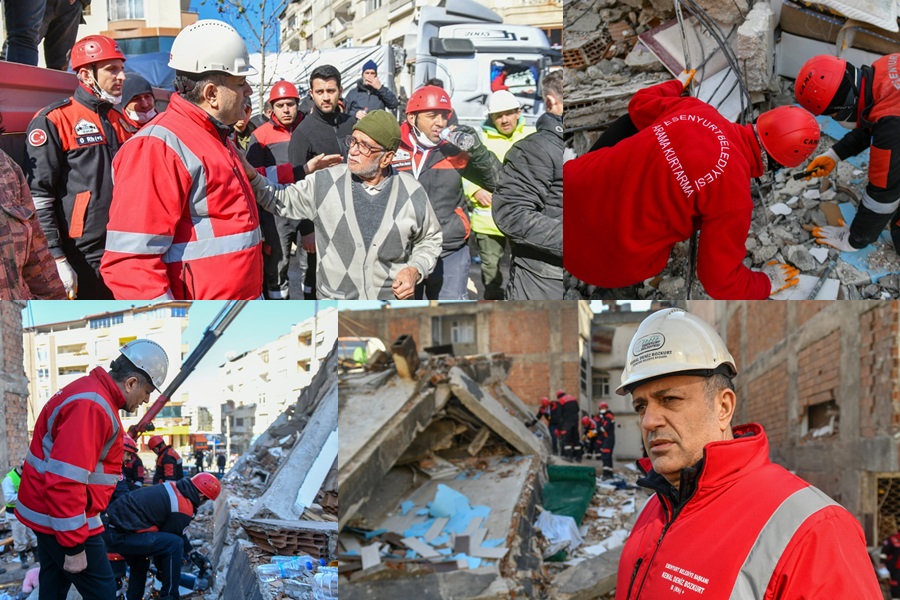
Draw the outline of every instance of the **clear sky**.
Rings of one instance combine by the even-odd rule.
[[[269,24],[274,25],[273,34],[267,46],[268,52],[278,52],[278,39],[280,30],[277,16],[291,0],[243,0],[243,4],[248,8],[248,15],[251,11],[258,15],[261,6],[267,15]],[[237,17],[235,11],[231,8],[221,14],[218,9],[219,4],[214,0],[191,0],[190,10],[197,11],[200,19],[214,19],[224,21],[234,26],[243,36],[247,26],[246,21]],[[258,35],[260,28],[258,22],[254,28],[257,33],[256,40],[244,39],[251,53],[258,51],[259,42]],[[223,0],[222,6],[232,7],[240,4],[239,0]]]
[[[248,303],[198,365],[193,374],[186,381],[178,392],[189,391],[194,400],[200,391],[207,395],[211,386],[217,390],[216,377],[218,367],[225,362],[226,353],[239,353],[259,347],[290,332],[291,326],[313,316],[316,302],[312,301],[253,301]],[[77,319],[90,315],[150,304],[150,302],[132,301],[30,301],[22,313],[24,326],[39,325]],[[183,342],[188,346],[188,355],[196,347],[204,331],[227,302],[221,301],[198,301],[193,303],[188,312],[188,326],[183,335]],[[336,307],[337,303],[333,301],[318,301],[318,309]]]

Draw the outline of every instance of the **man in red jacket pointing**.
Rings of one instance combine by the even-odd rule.
[[[85,600],[108,600],[115,597],[116,587],[104,544],[100,536],[104,529],[99,514],[105,510],[122,472],[124,431],[119,416],[119,410],[134,411],[149,400],[150,393],[162,385],[167,375],[168,359],[163,349],[153,341],[138,338],[121,347],[121,355],[111,363],[109,372],[99,367],[58,391],[43,408],[35,424],[34,433],[26,458],[15,511],[17,519],[36,533],[41,566],[39,587],[41,600],[64,599],[72,583]]]
[[[640,514],[621,554],[616,589],[616,600],[657,600],[695,598],[718,600],[753,598],[760,600],[796,600],[814,598],[842,600],[881,600],[882,596],[860,525],[851,514],[822,492],[769,460],[768,440],[761,426],[754,424],[732,427],[736,401],[732,378],[737,374],[734,360],[717,332],[709,324],[679,308],[653,312],[639,327],[631,343],[618,394],[631,394],[648,457],[639,462],[646,475],[637,484],[655,491]]]
[[[817,149],[820,128],[811,114],[798,106],[783,106],[761,114],[754,125],[737,125],[725,119],[714,107],[695,98],[682,96],[688,76],[639,90],[630,101],[624,129],[618,121],[587,154],[564,164],[565,209],[563,215],[564,267],[574,276],[601,289],[601,296],[623,299],[636,297],[634,290],[623,290],[655,276],[665,268],[674,244],[688,239],[700,228],[697,274],[707,293],[715,299],[762,299],[799,282],[797,269],[778,263],[766,265],[762,271],[752,271],[742,264],[753,208],[749,179],[778,168],[798,166]]]

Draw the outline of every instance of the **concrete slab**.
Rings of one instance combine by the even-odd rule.
[[[340,500],[339,521],[341,528],[359,512],[364,503],[380,489],[386,475],[420,432],[424,430],[449,399],[450,391],[446,384],[433,388],[427,388],[402,400],[402,395],[415,389],[402,385],[389,395],[388,401],[392,406],[389,411],[380,412],[378,417],[379,427],[373,431],[371,425],[362,424],[371,409],[378,410],[383,394],[377,393],[352,394],[345,401],[345,409],[341,411],[339,427],[341,431],[353,433],[340,436],[338,483],[338,492]],[[361,433],[355,428],[357,424],[367,433]],[[395,377],[387,386],[401,380]],[[390,419],[384,416],[390,412]]]
[[[260,589],[259,581],[251,566],[249,557],[246,551],[246,547],[253,547],[252,543],[240,539],[232,554],[226,577],[226,582],[222,594],[222,600],[264,600],[264,596]]]
[[[339,435],[339,464],[343,465],[351,461],[361,450],[370,445],[369,441],[381,430],[390,424],[407,402],[415,393],[416,386],[414,382],[393,376],[381,385],[374,387],[365,386],[348,390],[342,384],[340,389],[341,403],[339,418],[339,431],[353,431],[353,435]]]
[[[431,573],[379,581],[370,581],[342,583],[340,587],[340,600],[394,600],[398,598],[449,599],[488,600],[507,600],[511,597],[509,588],[496,567],[492,566],[471,570],[459,570],[447,573]]]
[[[578,564],[567,569],[554,578],[551,596],[552,600],[590,600],[601,596],[615,589],[618,566],[623,545],[595,557],[587,559]]]
[[[463,405],[493,431],[524,455],[542,455],[542,444],[520,419],[511,415],[497,399],[458,368],[454,367],[449,372],[449,378],[450,388]]]

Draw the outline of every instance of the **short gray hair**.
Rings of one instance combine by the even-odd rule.
[[[227,80],[228,74],[223,72],[216,71],[212,71],[196,74],[177,71],[174,84],[176,89],[184,99],[196,105],[200,104],[202,100],[202,91],[207,84],[211,83],[217,86],[224,86]]]

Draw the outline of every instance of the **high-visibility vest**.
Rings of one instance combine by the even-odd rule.
[[[14,488],[17,493],[19,488],[21,477],[14,468],[5,476],[10,478],[13,483]],[[7,508],[15,508],[15,502],[7,502],[6,505]]]

